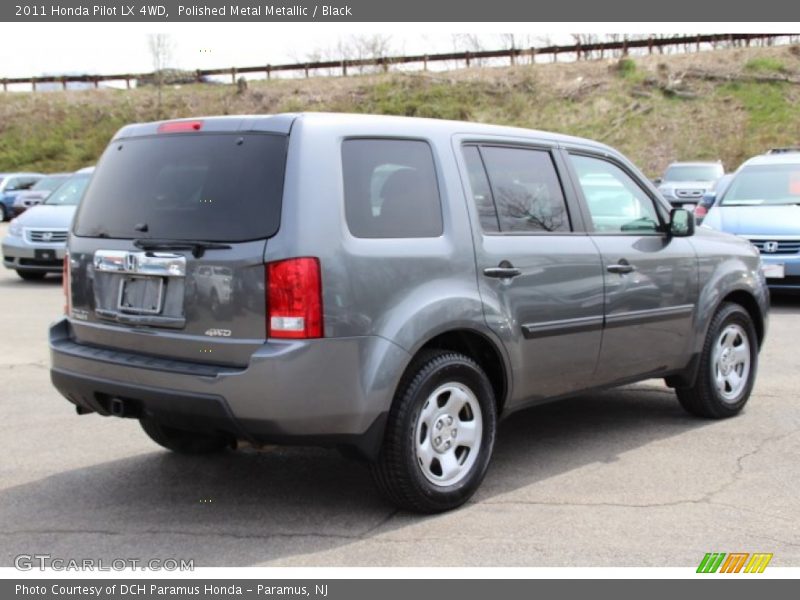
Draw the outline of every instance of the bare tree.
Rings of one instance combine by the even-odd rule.
[[[502,33],[498,35],[500,43],[504,49],[513,50],[529,49],[533,44],[534,39],[531,35],[519,33]],[[512,55],[511,58],[511,65],[516,64],[516,56]]]
[[[501,185],[500,184],[495,191],[502,214],[503,220],[507,222],[511,230],[527,231],[532,229],[551,232],[563,230],[566,223],[566,213],[563,207],[551,201],[551,195],[546,186],[542,184],[534,185],[532,191],[519,184]]]
[[[454,52],[463,52],[476,53],[485,50],[481,37],[477,34],[473,33],[463,33],[459,34],[453,34],[452,39]],[[473,59],[473,64],[476,66],[482,66],[484,62],[482,59]]]
[[[155,82],[157,87],[157,108],[158,118],[161,118],[162,104],[162,90],[164,82],[165,69],[173,57],[174,45],[169,34],[161,33],[148,34],[148,47],[151,57],[154,73]]]
[[[370,59],[374,60],[387,58],[391,51],[391,37],[380,34],[352,36],[350,45],[354,48],[359,59]],[[388,70],[388,64],[384,62],[383,69],[384,71]]]

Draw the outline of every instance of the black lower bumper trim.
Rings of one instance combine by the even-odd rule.
[[[87,412],[94,412],[106,416],[110,415],[135,418],[150,417],[173,427],[189,430],[222,432],[244,438],[248,438],[230,411],[224,398],[219,396],[191,393],[120,382],[74,373],[63,369],[51,368],[51,381],[58,391],[70,401]]]
[[[221,433],[256,444],[303,445],[312,446],[347,446],[355,448],[358,453],[369,460],[376,459],[383,440],[387,413],[380,414],[365,432],[358,434],[283,434],[275,423],[268,420],[238,420],[232,413],[224,397],[193,392],[187,392],[116,381],[82,374],[54,367],[50,371],[52,383],[63,396],[77,406],[79,414],[95,413],[105,416],[136,418],[148,417],[177,429],[192,431]]]

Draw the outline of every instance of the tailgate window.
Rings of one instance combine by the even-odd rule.
[[[268,134],[166,134],[113,141],[103,155],[76,217],[75,232],[76,236],[118,238],[158,238],[237,242],[266,238],[275,234],[279,227],[288,136]]]

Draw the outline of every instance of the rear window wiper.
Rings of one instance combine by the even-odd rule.
[[[192,255],[196,258],[201,258],[206,250],[211,249],[231,249],[230,245],[223,243],[198,240],[184,240],[170,239],[148,238],[135,239],[133,243],[137,248],[145,250],[192,250]]]

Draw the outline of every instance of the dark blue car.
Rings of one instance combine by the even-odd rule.
[[[41,179],[45,176],[38,173],[0,173],[0,220],[5,221],[10,219],[13,215],[13,205],[17,195],[21,192],[28,190]]]

